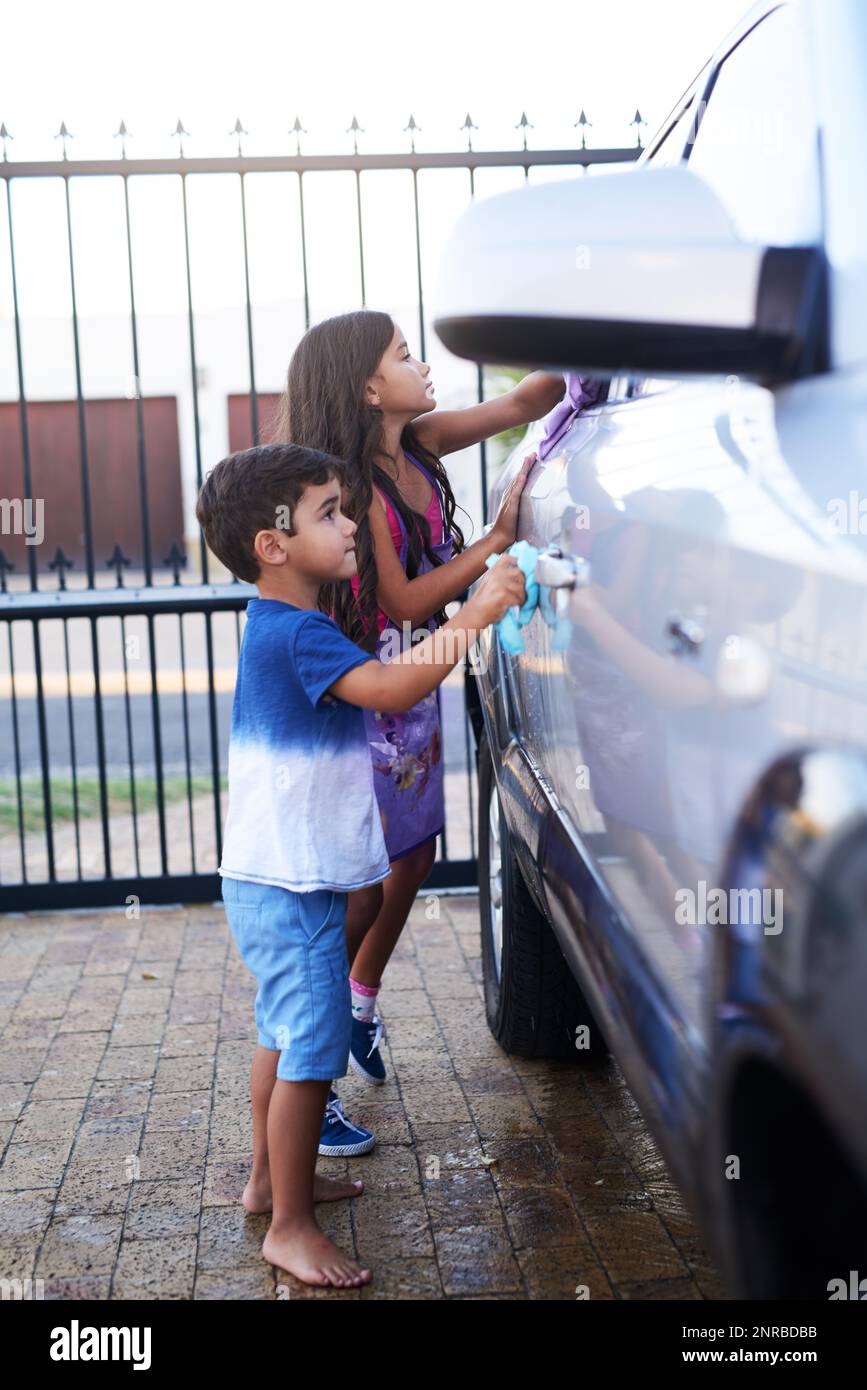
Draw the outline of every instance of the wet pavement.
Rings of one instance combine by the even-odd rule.
[[[255,1044],[253,979],[239,959],[220,906],[142,910],[138,921],[121,911],[8,915],[0,928],[0,1279],[41,1279],[46,1299],[573,1299],[585,1288],[591,1299],[715,1299],[727,1295],[617,1067],[612,1060],[589,1069],[565,1063],[509,1058],[494,1042],[484,1021],[477,898],[428,895],[417,900],[380,994],[388,1082],[374,1089],[351,1073],[337,1086],[348,1116],[376,1132],[377,1148],[360,1158],[319,1160],[320,1172],[364,1177],[366,1190],[358,1200],[316,1206],[322,1229],[373,1267],[374,1283],[355,1291],[315,1290],[265,1263],[260,1249],[269,1218],[247,1215],[240,1203],[250,1155],[249,1065]]]

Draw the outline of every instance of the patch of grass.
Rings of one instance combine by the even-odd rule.
[[[42,778],[29,776],[21,779],[21,792],[25,832],[45,830]],[[50,779],[51,812],[54,825],[75,819],[72,778]],[[4,778],[0,780],[0,834],[17,833],[19,828],[16,783],[14,779]],[[77,782],[78,820],[97,818],[101,815],[99,780],[95,778],[79,778]],[[109,815],[132,814],[132,801],[129,778],[109,778],[106,783]],[[145,814],[155,809],[157,802],[157,784],[155,778],[135,778],[135,802],[137,814]],[[187,798],[186,776],[172,776],[162,779],[165,804]],[[212,792],[212,778],[200,775],[191,777],[191,790],[194,797]],[[223,775],[220,779],[220,789],[226,790],[228,780]]]

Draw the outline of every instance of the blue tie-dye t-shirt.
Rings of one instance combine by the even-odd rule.
[[[253,598],[248,604],[246,625],[239,655],[228,756],[229,800],[220,875],[308,892],[326,887],[345,892],[383,880],[390,870],[373,782],[373,771],[362,709],[325,693],[336,680],[362,662],[377,659],[349,640],[326,614],[270,599]]]

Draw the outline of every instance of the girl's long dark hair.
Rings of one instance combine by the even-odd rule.
[[[380,488],[404,522],[408,536],[407,578],[416,577],[423,552],[435,566],[444,562],[432,551],[429,522],[403,500],[392,477],[377,462],[383,453],[383,411],[366,401],[365,388],[393,339],[396,326],[388,313],[364,309],[328,318],[307,331],[292,355],[275,425],[275,442],[294,443],[333,455],[347,462],[345,511],[358,524],[355,539],[359,588],[357,601],[349,580],[326,585],[320,590],[319,609],[331,613],[345,634],[367,651],[373,651],[377,641],[377,572],[368,516],[373,500],[373,484]],[[447,529],[453,539],[453,555],[466,548],[463,533],[453,518],[457,503],[442,462],[422,445],[411,425],[405,425],[400,437],[400,446],[413,454],[431,472],[443,491]],[[447,619],[444,609],[432,615],[440,625]]]

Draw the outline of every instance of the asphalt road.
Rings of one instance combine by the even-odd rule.
[[[186,772],[186,750],[182,696],[178,693],[161,693],[158,698],[163,770],[168,775]],[[126,703],[122,695],[104,695],[102,701],[107,768],[109,775],[125,776],[129,771],[129,758]],[[466,766],[462,690],[454,684],[442,687],[445,770],[458,772]],[[153,775],[154,757],[153,709],[149,694],[130,695],[129,716],[137,776]],[[211,739],[208,697],[204,692],[187,695],[190,758],[192,774],[211,774]],[[62,776],[72,763],[67,699],[55,696],[45,701],[51,776]],[[98,766],[94,700],[91,696],[72,696],[76,767],[84,775]],[[36,698],[18,697],[17,710],[22,776],[41,773]],[[0,778],[16,776],[11,700],[0,700]],[[217,741],[221,771],[225,772],[230,725],[232,693],[224,691],[216,693]]]

